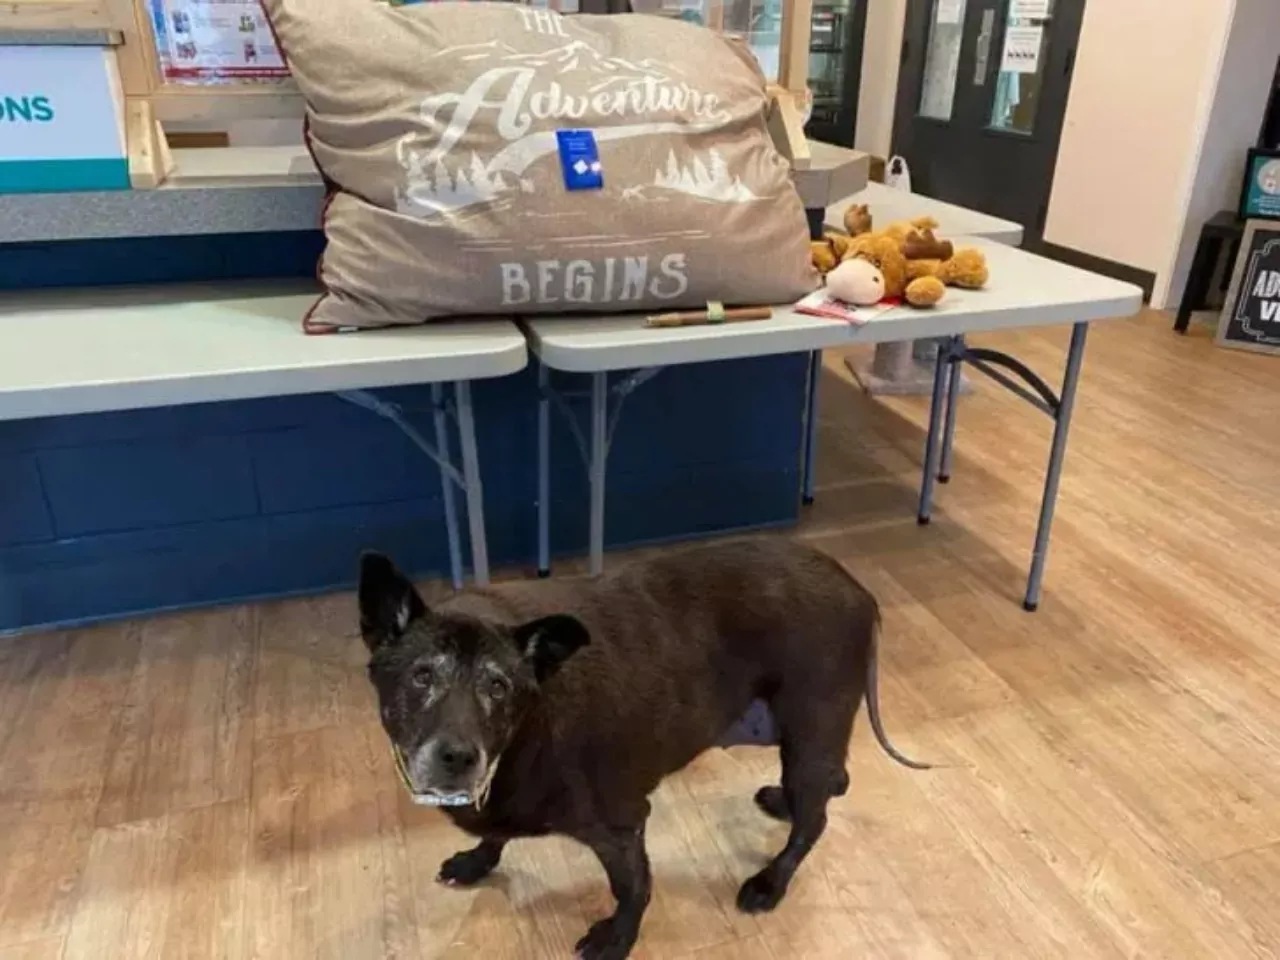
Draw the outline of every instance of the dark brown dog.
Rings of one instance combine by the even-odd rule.
[[[762,787],[755,800],[768,815],[791,821],[790,837],[781,853],[741,887],[737,905],[746,912],[772,910],[825,827],[827,802],[847,790],[846,756],[855,715],[865,695],[874,732],[883,748],[901,763],[920,768],[891,747],[880,722],[875,680],[876,600],[831,557],[797,543],[771,540],[708,546],[677,552],[595,579],[511,583],[462,593],[430,610],[387,558],[371,553],[362,558],[359,598],[362,635],[372,654],[368,669],[404,781],[419,802],[442,806],[457,825],[482,841],[444,863],[439,877],[447,884],[475,884],[494,869],[508,840],[555,833],[571,836],[592,848],[605,868],[618,908],[614,915],[595,924],[578,945],[579,956],[592,960],[622,960],[634,944],[650,895],[650,870],[643,840],[651,793],[664,778],[716,743],[756,700],[766,703],[780,733],[782,785]]]

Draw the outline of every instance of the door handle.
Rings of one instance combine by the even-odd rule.
[[[977,48],[975,60],[974,86],[984,86],[990,57],[990,50],[994,33],[994,23],[996,11],[992,8],[988,8],[983,11],[980,31],[977,40]]]

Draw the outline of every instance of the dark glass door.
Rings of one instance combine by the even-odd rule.
[[[915,191],[1017,222],[1024,226],[1025,244],[1034,248],[1041,241],[1085,0],[909,0],[894,127],[894,151],[908,159]]]

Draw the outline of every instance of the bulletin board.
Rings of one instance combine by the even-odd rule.
[[[288,72],[261,7],[255,0],[147,0],[147,9],[154,33],[158,68],[165,83],[176,84],[211,85],[242,82],[279,82],[288,78]]]

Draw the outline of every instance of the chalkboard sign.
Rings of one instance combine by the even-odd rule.
[[[1217,343],[1222,346],[1280,354],[1280,222],[1249,219],[1246,225],[1225,306],[1218,326]]]

